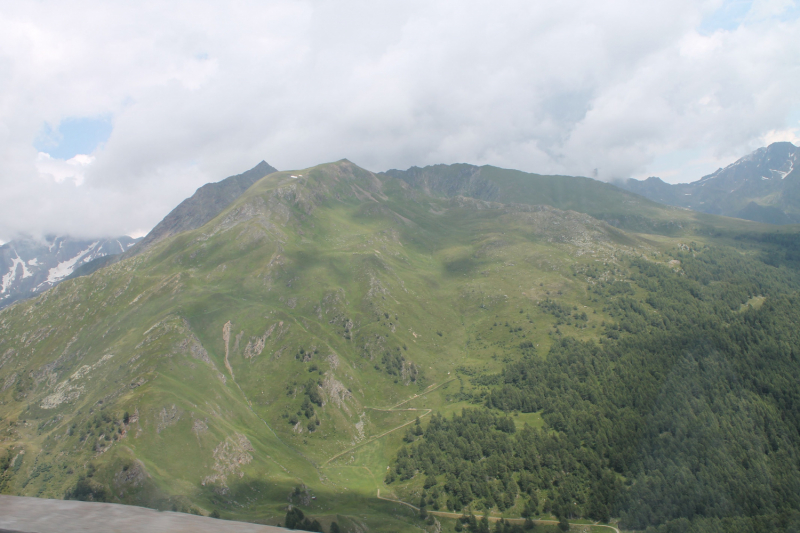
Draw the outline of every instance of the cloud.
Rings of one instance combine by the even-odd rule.
[[[680,178],[701,160],[733,160],[776,133],[796,126],[785,121],[799,103],[800,49],[795,4],[781,0],[757,2],[743,10],[718,1],[486,2],[441,0],[394,2],[276,0],[268,3],[243,0],[230,3],[21,2],[4,6],[0,12],[0,181],[4,202],[0,218],[0,238],[54,232],[90,236],[145,232],[198,186],[247,169],[263,159],[280,169],[300,168],[345,157],[373,170],[452,162],[488,163],[535,172],[592,175],[606,180],[648,173],[657,162],[673,161],[662,170]],[[67,120],[90,120],[105,116],[111,133],[91,151],[74,152],[92,158],[90,163],[67,162],[68,152],[43,161],[38,141],[44,124],[56,129]],[[689,160],[665,157],[691,151]]]
[[[36,167],[41,175],[51,178],[55,183],[59,184],[67,180],[72,180],[75,186],[79,186],[83,184],[86,169],[92,164],[95,158],[91,156],[83,154],[77,154],[73,157],[67,160],[54,158],[47,153],[39,152]]]
[[[766,145],[776,142],[790,142],[796,145],[800,145],[800,128],[786,128],[788,129],[772,130],[763,135],[761,144]]]

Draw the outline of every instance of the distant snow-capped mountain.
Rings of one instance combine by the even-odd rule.
[[[708,213],[730,216],[774,224],[800,223],[800,148],[788,142],[779,142],[759,149],[729,165],[694,182],[682,184],[669,184],[654,176],[642,181],[631,179],[616,185],[655,201]]]
[[[155,228],[143,238],[134,239],[127,236],[108,239],[81,240],[68,237],[51,237],[41,241],[21,239],[0,245],[0,310],[16,301],[34,296],[50,288],[69,277],[87,275],[120,259],[119,255],[129,251],[131,255],[142,252],[150,246],[169,236],[201,226],[212,219],[256,182],[277,169],[263,161],[254,168],[241,174],[229,177],[219,182],[204,185],[167,215]]]
[[[140,240],[125,236],[119,238],[84,240],[67,237],[50,237],[42,241],[22,239],[11,241],[0,246],[0,309],[18,300],[32,296],[50,288],[67,278],[81,266],[101,257],[123,253]]]

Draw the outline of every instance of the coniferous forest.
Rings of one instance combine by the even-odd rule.
[[[545,355],[520,344],[521,360],[508,363],[499,375],[480,377],[487,386],[471,399],[476,406],[450,418],[434,414],[423,431],[398,452],[386,482],[401,484],[418,476],[424,477],[423,507],[464,512],[463,528],[482,531],[481,521],[470,520],[466,512],[510,508],[518,497],[525,498],[525,517],[547,512],[564,519],[585,518],[602,521],[618,515],[622,528],[651,531],[796,531],[800,524],[800,311],[796,272],[784,264],[765,268],[765,262],[776,264],[774,252],[750,259],[734,251],[705,247],[674,252],[680,271],[639,258],[627,259],[627,281],[608,283],[592,278],[592,271],[584,271],[593,300],[615,319],[605,324],[600,342],[585,342],[561,335]],[[516,428],[511,414],[539,412],[546,423],[540,428]],[[744,304],[757,295],[767,296],[761,308]],[[544,304],[560,314],[553,303]]]

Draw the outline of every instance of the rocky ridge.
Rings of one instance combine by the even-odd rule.
[[[800,224],[800,149],[789,142],[778,142],[759,149],[727,166],[694,182],[679,184],[669,184],[654,176],[642,181],[633,179],[617,183],[620,187],[655,201],[706,213],[728,216],[772,224]]]
[[[36,295],[54,286],[70,276],[81,267],[101,258],[123,254],[140,240],[125,236],[108,239],[76,239],[66,236],[50,236],[41,241],[30,239],[19,239],[0,245],[0,309],[16,301]]]

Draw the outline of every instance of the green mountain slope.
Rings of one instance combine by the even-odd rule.
[[[555,207],[594,214],[613,213],[635,214],[648,213],[663,213],[664,209],[641,197],[620,190],[612,185],[588,178],[568,176],[546,176],[490,166],[479,167],[465,164],[450,165],[436,165],[423,168],[413,167],[405,171],[391,170],[385,173],[390,176],[404,180],[413,187],[449,197],[458,196],[467,196],[485,200],[507,203],[525,203],[535,205],[550,205]]]
[[[228,177],[218,182],[208,183],[197,189],[193,195],[182,202],[154,227],[151,231],[124,254],[100,257],[80,265],[70,274],[70,278],[85,276],[127,257],[140,253],[159,241],[176,234],[198,228],[211,220],[256,182],[266,175],[277,171],[263,160],[255,167],[241,174]]]
[[[525,203],[539,198],[518,175],[520,192],[513,203],[491,200],[475,191],[440,192],[407,179],[373,174],[345,160],[308,169],[267,175],[204,226],[162,240],[144,252],[82,278],[66,281],[41,297],[0,311],[0,433],[5,451],[0,482],[3,492],[46,497],[69,497],[141,504],[274,524],[283,520],[290,502],[320,521],[327,532],[333,520],[348,531],[398,531],[455,527],[448,514],[420,523],[417,510],[425,479],[417,470],[396,481],[386,475],[397,470],[399,449],[418,437],[436,412],[448,417],[466,407],[481,407],[502,389],[501,372],[562,349],[562,341],[617,343],[642,332],[619,318],[621,297],[646,299],[649,289],[630,287],[635,258],[680,277],[696,275],[675,253],[705,254],[705,242],[742,261],[734,270],[675,288],[682,297],[693,292],[718,299],[723,281],[727,308],[736,310],[754,296],[775,298],[796,284],[793,258],[780,254],[781,245],[763,241],[755,223],[746,238],[709,237],[702,223],[683,225],[672,236],[628,233],[584,213]],[[538,405],[491,404],[495,413],[520,411],[513,423],[575,437]],[[496,512],[518,517],[530,502],[519,492],[500,509],[478,499]],[[665,209],[631,195],[651,221],[689,212]],[[600,472],[623,485],[636,473],[602,466]],[[562,200],[559,205],[591,210],[590,197]],[[449,497],[442,477],[437,503],[443,514]],[[615,453],[637,455],[636,444]],[[708,216],[712,223],[724,228],[726,220]],[[511,477],[519,487],[521,471],[512,471]],[[760,260],[768,250],[771,266]]]
[[[403,181],[429,195],[449,197],[462,196],[503,203],[520,203],[534,205],[548,205],[561,209],[585,213],[625,230],[629,231],[669,235],[677,235],[707,232],[753,229],[754,225],[664,205],[627,191],[611,184],[584,177],[541,175],[490,166],[477,166],[465,164],[435,165],[422,168],[414,167],[407,170],[389,170],[384,174]]]
[[[199,188],[193,195],[182,202],[151,230],[131,252],[138,253],[169,236],[200,227],[212,219],[261,178],[278,170],[262,160],[257,166],[241,174],[232,176],[215,183],[208,183]]]

